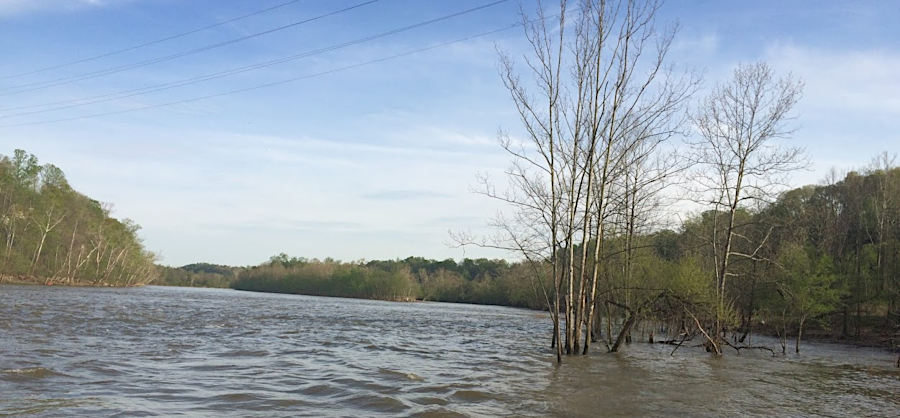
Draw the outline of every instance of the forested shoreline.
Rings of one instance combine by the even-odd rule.
[[[18,149],[13,157],[0,157],[0,209],[2,213],[2,282],[102,286],[127,286],[149,284],[232,288],[240,290],[402,301],[431,301],[498,305],[552,311],[554,302],[546,281],[553,264],[547,259],[516,261],[479,259],[433,260],[417,257],[396,260],[343,262],[331,259],[319,260],[280,254],[257,266],[237,267],[200,263],[177,268],[153,265],[153,255],[143,248],[133,221],[112,219],[108,207],[71,189],[61,170],[51,164],[39,165],[35,157]],[[886,153],[867,167],[840,177],[833,173],[820,184],[785,191],[771,204],[737,210],[734,217],[742,232],[731,251],[754,256],[738,258],[731,266],[732,279],[726,295],[730,303],[724,329],[742,342],[752,331],[779,335],[785,347],[791,338],[797,349],[805,331],[817,337],[895,348],[900,340],[900,169]],[[687,218],[678,230],[628,228],[634,221],[620,214],[612,219],[600,252],[602,266],[592,338],[615,349],[630,338],[630,330],[640,322],[663,324],[684,334],[697,332],[713,314],[717,288],[707,272],[716,270],[716,243],[708,239],[726,218],[712,209]],[[596,240],[572,247],[574,257],[592,263]]]
[[[821,185],[789,190],[792,173],[812,166],[806,150],[789,142],[799,127],[796,106],[803,96],[804,81],[790,73],[780,75],[765,62],[737,63],[731,75],[704,89],[703,73],[672,63],[670,57],[679,25],[662,20],[660,0],[628,0],[612,6],[603,2],[560,2],[553,15],[543,9],[521,14],[521,25],[530,47],[522,56],[500,51],[500,77],[518,114],[519,132],[499,131],[500,144],[511,160],[501,182],[484,175],[473,190],[506,206],[491,222],[498,232],[485,238],[460,232],[453,237],[458,244],[507,249],[529,265],[549,308],[553,330],[549,339],[559,363],[566,356],[587,354],[595,342],[610,352],[618,351],[641,321],[664,323],[667,342],[678,345],[695,337],[714,355],[754,348],[747,336],[763,326],[780,336],[782,354],[790,344],[799,353],[804,333],[814,326],[841,338],[859,341],[870,331],[882,346],[897,347],[900,334],[900,246],[899,176],[894,157],[884,153],[862,172],[828,176]],[[693,216],[672,207],[681,204],[692,204]]]
[[[0,266],[0,283],[56,284],[102,286],[136,286],[146,284],[155,279],[154,255],[145,249],[137,233],[140,227],[129,219],[118,220],[112,217],[110,207],[71,189],[62,170],[51,164],[40,165],[37,158],[23,150],[15,150],[13,157],[0,155],[0,236],[2,243]]]
[[[329,259],[323,261],[292,257],[283,254],[274,257],[262,265],[245,270],[231,286],[235,289],[256,291],[399,301],[429,301],[497,305],[541,309],[545,307],[544,300],[531,280],[525,266],[520,263],[509,263],[504,260],[464,259],[459,262],[449,259],[440,261],[411,257],[402,260],[364,261],[345,263]]]
[[[784,345],[798,351],[804,332],[814,338],[893,348],[900,343],[900,235],[900,168],[884,166],[884,155],[873,166],[825,182],[785,191],[773,204],[736,212],[737,223],[742,226],[742,239],[735,242],[733,252],[757,253],[754,258],[740,258],[731,266],[734,277],[727,293],[732,306],[725,328],[736,341],[744,341],[751,332],[781,336]],[[230,287],[237,290],[402,301],[432,301],[498,305],[543,310],[552,310],[552,301],[542,288],[541,274],[548,274],[549,260],[513,262],[486,259],[432,260],[416,257],[395,260],[342,262],[331,259],[317,260],[280,254],[255,267],[236,267],[196,264],[161,273],[161,284]],[[622,228],[611,229],[602,249],[604,269],[597,309],[595,340],[608,341],[609,349],[631,339],[630,330],[642,321],[666,325],[669,329],[697,333],[696,321],[704,322],[715,305],[715,285],[706,272],[715,270],[715,247],[707,238],[724,220],[712,210],[688,218],[677,232],[667,229],[628,236]],[[590,261],[594,243],[589,241],[587,254]],[[581,247],[575,247],[576,259],[583,253]],[[757,244],[765,237],[766,245]]]

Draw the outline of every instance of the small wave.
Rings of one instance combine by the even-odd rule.
[[[249,394],[245,393],[229,393],[221,395],[212,398],[213,401],[218,401],[230,403],[244,402],[248,402],[253,401],[261,399],[254,395]]]
[[[0,375],[3,375],[3,380],[20,381],[35,379],[41,379],[53,377],[68,377],[68,375],[54,371],[53,370],[41,367],[35,367],[33,368],[9,369],[0,371]]]
[[[316,384],[299,390],[297,391],[305,395],[317,397],[330,397],[346,393],[346,391],[338,387],[332,385],[322,384]]]
[[[384,368],[379,368],[379,373],[391,379],[397,380],[401,380],[406,381],[406,380],[413,381],[424,381],[425,379],[413,373],[398,371],[393,370]]]
[[[441,406],[448,405],[450,402],[447,400],[442,398],[429,396],[422,397],[418,397],[410,399],[413,402],[420,405],[437,405]]]
[[[187,369],[196,372],[210,372],[232,370],[236,367],[231,364],[223,364],[217,363],[215,364],[200,364],[189,366],[187,366]]]
[[[340,378],[336,379],[332,379],[330,383],[337,384],[354,391],[362,390],[384,394],[392,394],[398,392],[398,388],[390,386],[383,385],[372,381],[353,378]]]
[[[441,407],[415,413],[409,416],[416,418],[453,418],[462,417],[464,418],[468,416],[464,414],[460,413]]]
[[[462,401],[467,402],[479,402],[488,400],[492,399],[491,395],[485,392],[473,390],[457,390],[453,396]]]
[[[37,414],[47,413],[65,408],[71,408],[87,406],[91,405],[96,406],[101,405],[100,399],[95,398],[67,399],[45,398],[23,398],[19,399],[0,399],[0,416],[4,417],[9,416],[31,416]]]
[[[266,350],[237,350],[233,351],[225,352],[217,354],[216,353],[216,357],[223,357],[227,358],[236,357],[265,357],[270,355],[270,352]]]
[[[369,411],[396,414],[406,411],[410,407],[400,400],[392,397],[382,396],[371,394],[357,396],[343,401],[342,404],[352,405],[355,407]]]
[[[476,384],[459,382],[457,383],[445,384],[429,385],[410,388],[408,392],[412,393],[433,394],[447,394],[453,392],[472,389],[478,387]]]

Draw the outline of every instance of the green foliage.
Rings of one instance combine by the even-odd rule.
[[[834,264],[830,257],[826,256],[811,258],[805,249],[795,244],[781,249],[778,260],[780,268],[776,276],[776,288],[781,300],[781,304],[791,322],[798,324],[802,321],[833,311],[839,302],[839,292],[834,286],[837,278],[833,273]]]
[[[108,285],[138,285],[147,283],[155,278],[154,255],[146,251],[137,235],[138,225],[127,219],[121,221],[113,218],[99,203],[71,189],[62,170],[52,164],[40,165],[36,156],[17,149],[12,158],[0,155],[0,263],[0,282],[5,277],[16,280],[41,281],[50,283]]]
[[[708,273],[704,271],[701,262],[695,257],[685,257],[672,267],[672,278],[669,283],[669,287],[674,295],[682,300],[689,301],[696,305],[711,306],[715,304],[715,289]]]
[[[228,288],[232,282],[236,279],[239,273],[243,268],[226,266],[204,263],[195,263],[176,268],[164,266],[156,266],[158,273],[158,277],[152,284],[166,286],[202,287],[223,288]]]
[[[292,257],[282,254],[271,258],[267,263],[241,271],[230,287],[240,290],[388,300],[419,300],[500,305],[535,308],[543,308],[546,304],[536,293],[530,277],[521,263],[511,266],[505,260],[465,259],[458,263],[451,259],[441,261],[412,257],[406,259],[348,263],[327,259],[323,261]]]
[[[279,262],[272,262],[243,271],[230,287],[241,290],[357,298],[364,298],[390,300],[406,300],[414,298],[417,292],[414,281],[408,269],[395,266],[385,269],[373,268],[363,265],[330,261],[321,262],[315,260],[308,262],[283,264]]]
[[[839,335],[858,338],[863,334],[891,333],[900,323],[900,282],[896,274],[900,267],[900,168],[881,169],[848,173],[844,179],[825,185],[802,187],[784,192],[776,202],[744,213],[738,225],[743,225],[733,251],[740,255],[732,257],[729,297],[746,324],[753,318],[757,318],[786,332],[799,332],[806,323],[830,332],[832,323],[842,324]],[[714,213],[707,212],[685,222],[681,246],[702,260],[703,270],[710,272],[715,269],[711,248],[718,243],[707,240],[714,225]],[[865,320],[874,315],[882,315],[883,321]]]

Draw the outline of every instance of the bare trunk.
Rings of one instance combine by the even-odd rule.
[[[47,214],[47,219],[46,223],[38,226],[41,232],[41,238],[38,246],[35,252],[30,269],[31,274],[33,274],[36,267],[39,262],[46,239],[49,234],[56,226],[60,224],[67,214],[67,212],[62,215],[56,222],[51,221],[54,210],[51,209]]]
[[[800,346],[802,335],[805,319],[806,318],[802,318],[799,323],[795,346],[795,354],[799,354],[800,350]]]
[[[638,317],[637,315],[633,314],[629,314],[620,331],[614,343],[609,351],[612,352],[617,352],[622,343],[625,341],[627,335],[630,335],[630,332]]]

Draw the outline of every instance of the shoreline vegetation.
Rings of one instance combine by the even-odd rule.
[[[11,285],[23,285],[46,286],[86,287],[128,287],[130,286],[108,284],[104,283],[97,283],[83,280],[65,281],[54,281],[50,279],[41,277],[22,275],[14,276],[0,275],[0,285],[6,284]],[[134,285],[130,287],[142,286],[143,285]]]
[[[155,255],[145,249],[137,233],[141,227],[131,220],[113,218],[111,205],[102,203],[72,189],[61,169],[51,164],[40,165],[36,156],[19,149],[11,156],[0,155],[0,259],[0,274],[12,281],[101,286],[135,286],[149,283],[156,279]]]
[[[162,267],[159,285],[187,286],[191,282],[200,287],[216,287],[247,291],[404,302],[422,301],[505,306],[548,312],[549,308],[525,263],[508,262],[504,260],[467,259],[457,262],[452,259],[439,261],[415,257],[400,260],[343,262],[331,259],[322,260],[293,257],[281,254],[255,267],[233,267],[202,263],[188,265],[180,268]],[[841,335],[842,311],[836,309],[809,320],[803,332],[803,340],[898,351],[898,336],[884,326],[884,317],[868,313],[856,319],[861,321],[859,335]],[[749,329],[732,329],[727,332],[728,338],[746,338],[750,341],[754,334],[777,338],[784,335],[785,351],[796,336],[790,329],[784,334],[783,324],[759,323],[766,320],[759,316]],[[648,315],[632,328],[672,327],[661,318]],[[695,328],[687,327],[690,331],[687,342],[702,338]],[[610,329],[621,328],[623,317],[613,319]]]
[[[715,318],[722,322],[721,338],[742,341],[750,335],[776,335],[782,343],[781,351],[800,351],[801,339],[896,349],[900,344],[900,198],[900,171],[885,154],[864,170],[848,172],[842,179],[833,175],[823,184],[784,191],[773,203],[755,208],[736,208],[733,222],[743,228],[730,250],[756,256],[737,259],[730,264],[725,311],[715,311],[722,296],[709,272],[716,272],[716,241],[710,240],[726,219],[720,211],[710,210],[689,216],[678,229],[626,229],[612,219],[600,245],[594,239],[558,249],[567,259],[582,260],[570,272],[577,278],[587,273],[577,267],[590,265],[599,254],[598,288],[592,309],[592,328],[582,325],[592,341],[602,343],[609,352],[632,340],[632,329],[641,324],[655,325],[707,340]],[[239,267],[200,263],[176,268],[154,264],[154,255],[143,248],[135,222],[112,218],[110,207],[70,189],[61,170],[52,165],[39,165],[35,157],[18,149],[13,157],[0,156],[0,284],[20,284],[90,286],[138,286],[147,284],[231,288],[239,290],[401,301],[431,301],[519,307],[552,312],[556,303],[564,303],[576,289],[552,289],[554,263],[539,257],[517,261],[479,259],[433,260],[417,257],[393,260],[344,262],[328,258],[321,260],[279,254],[256,266]]]
[[[806,150],[789,142],[799,127],[795,107],[803,96],[804,82],[790,73],[780,75],[764,61],[736,65],[731,75],[704,89],[701,72],[670,62],[670,48],[676,44],[677,24],[661,19],[659,1],[629,0],[613,8],[592,2],[560,3],[557,15],[523,13],[521,24],[530,48],[524,57],[499,50],[500,76],[515,106],[521,131],[499,131],[500,146],[508,153],[511,162],[500,182],[482,175],[472,190],[507,207],[491,221],[498,233],[486,238],[459,233],[453,237],[457,244],[506,249],[520,257],[537,279],[554,327],[548,341],[561,364],[564,357],[584,355],[597,346],[614,353],[630,340],[637,324],[654,321],[687,337],[698,336],[707,351],[722,356],[725,351],[751,349],[749,335],[762,324],[777,333],[782,354],[801,351],[801,341],[814,329],[828,330],[831,335],[860,340],[869,332],[885,336],[891,348],[900,344],[900,185],[900,166],[886,151],[861,172],[852,171],[841,177],[834,169],[821,184],[787,190],[791,174],[812,165]],[[675,209],[687,202],[698,212],[686,214]]]

